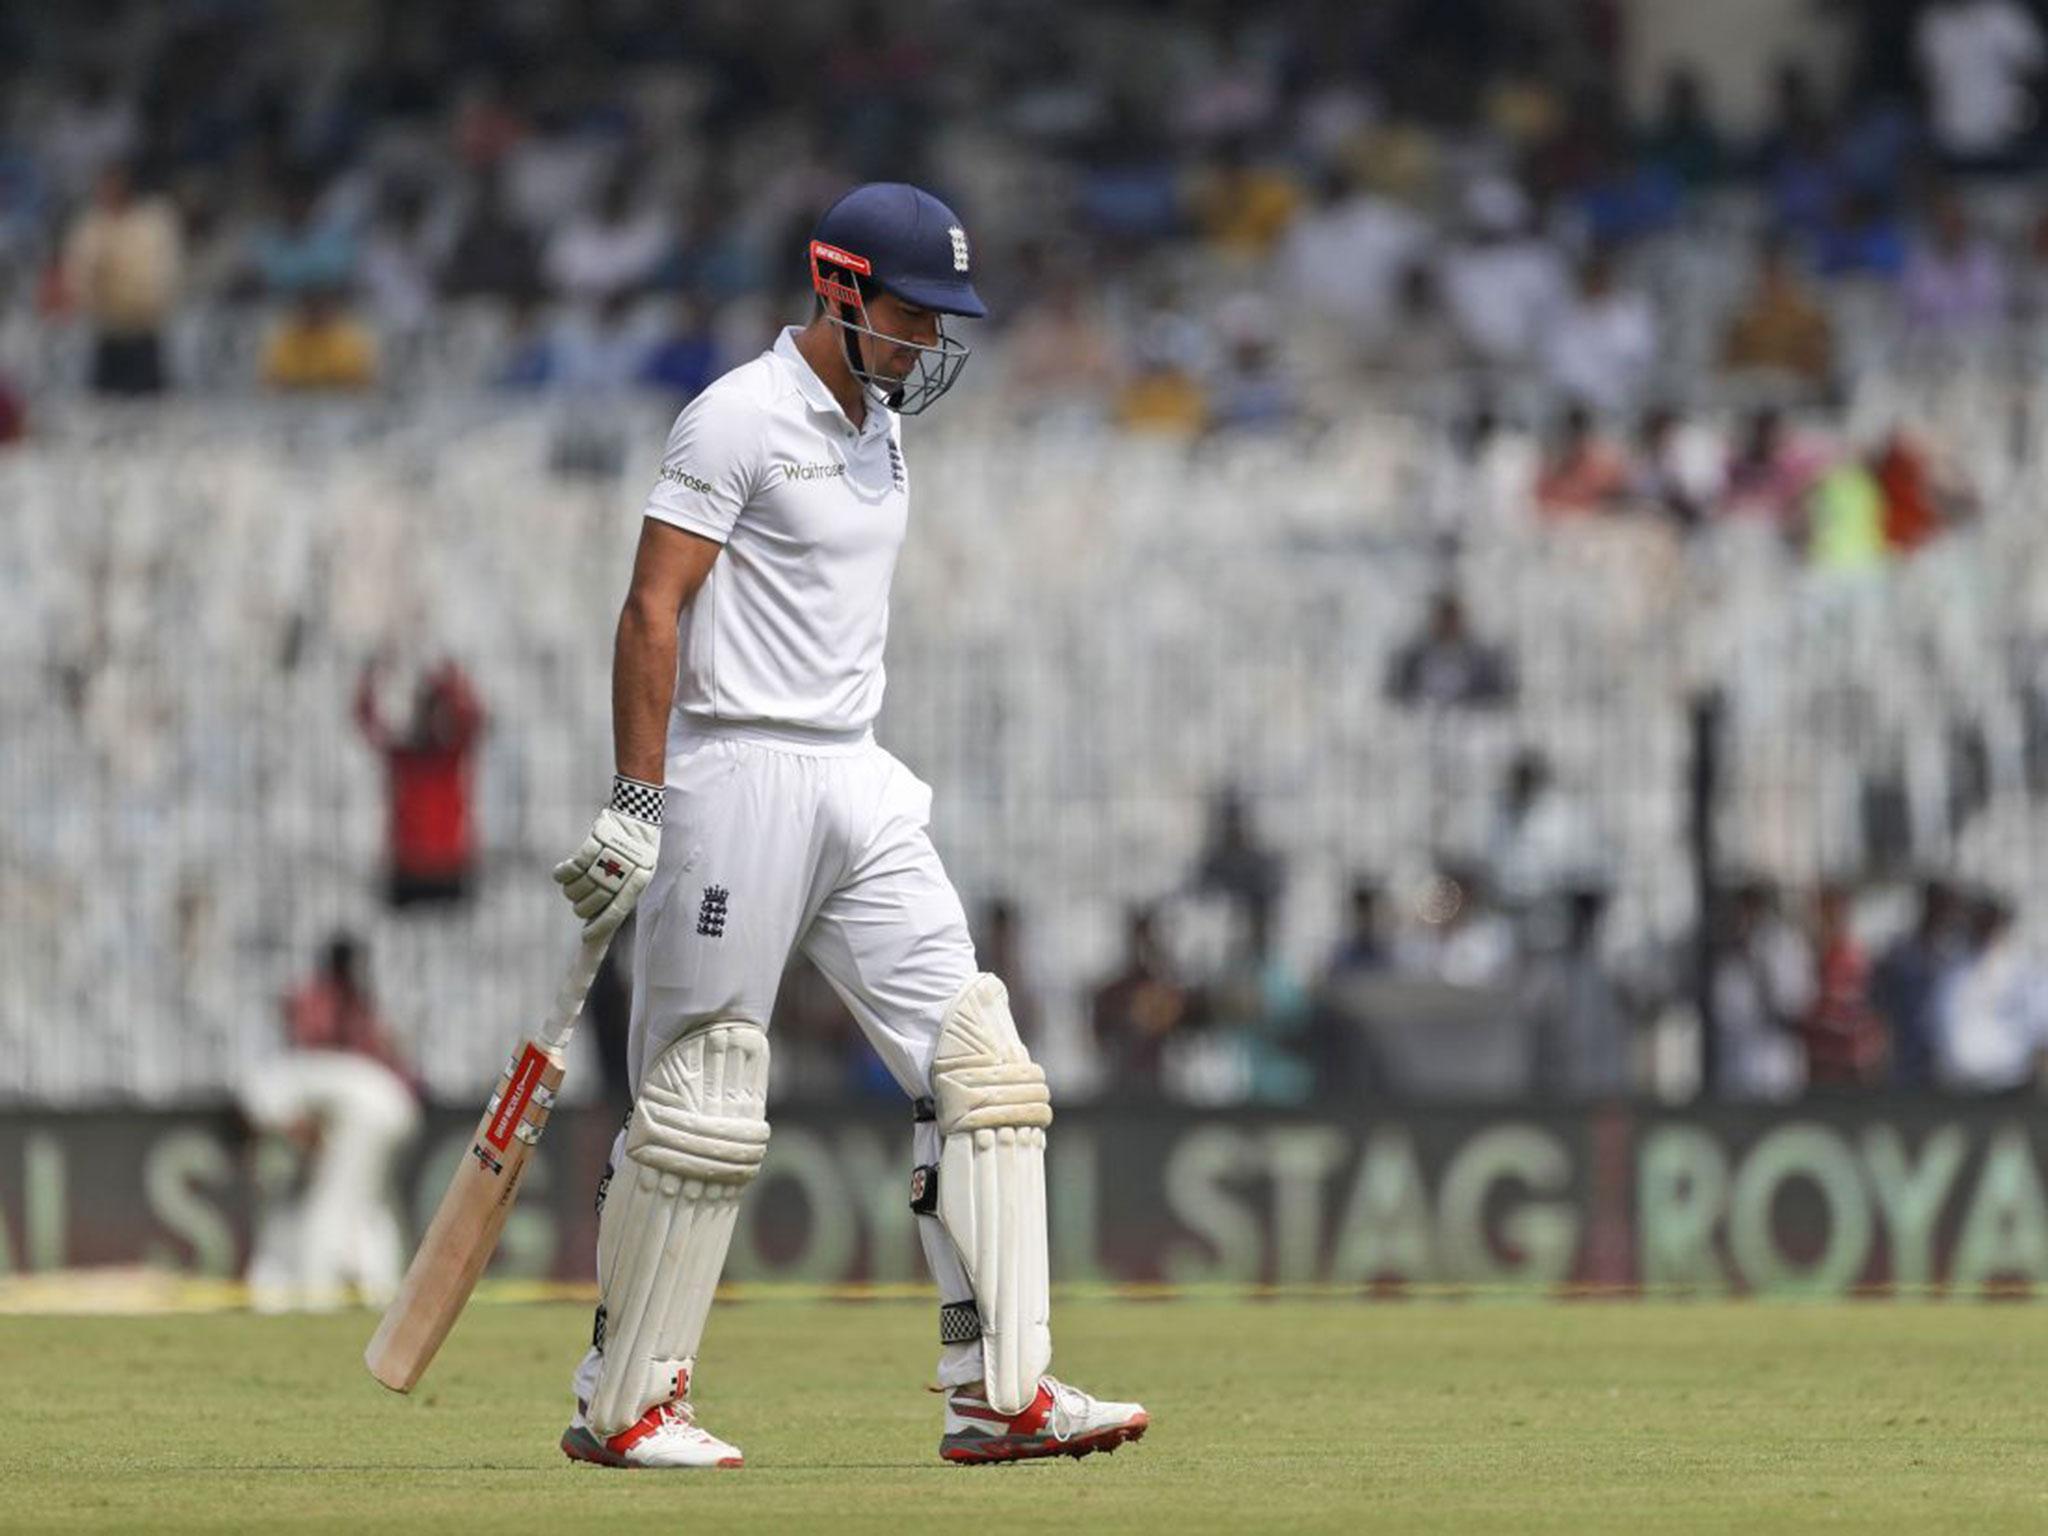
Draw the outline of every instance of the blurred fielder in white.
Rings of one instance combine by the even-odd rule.
[[[815,315],[703,392],[676,420],[648,507],[614,652],[614,795],[580,850],[554,872],[590,934],[605,933],[639,903],[630,1048],[635,1107],[600,1192],[598,1317],[593,1346],[574,1376],[577,1412],[561,1443],[570,1457],[611,1466],[740,1466],[741,1452],[698,1425],[688,1398],[698,1347],[741,1197],[767,1150],[768,1020],[787,958],[800,947],[836,989],[916,1109],[911,1202],[940,1295],[942,1457],[990,1462],[1113,1448],[1147,1428],[1137,1404],[1100,1402],[1051,1377],[1044,1187],[1046,1082],[1019,1039],[1001,981],[978,971],[963,909],[927,834],[931,790],[875,742],[890,589],[909,509],[898,417],[922,411],[950,388],[968,354],[942,318],[983,316],[962,224],[936,197],[904,184],[865,184],[826,212],[809,247]]]
[[[404,1240],[391,1193],[392,1165],[419,1127],[420,1115],[414,1087],[390,1041],[365,982],[361,947],[353,937],[338,934],[328,945],[318,974],[285,1001],[285,1021],[290,1050],[242,1085],[241,1108],[254,1129],[287,1137],[308,1154],[302,1194],[280,1207],[264,1211],[259,1223],[247,1277],[253,1305],[259,1310],[324,1309],[341,1305],[351,1291],[364,1303],[381,1306],[395,1294],[404,1264]]]

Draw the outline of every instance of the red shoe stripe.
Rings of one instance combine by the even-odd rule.
[[[616,1453],[623,1453],[656,1431],[660,1424],[658,1408],[651,1410],[632,1426],[609,1438],[604,1442],[607,1448]]]

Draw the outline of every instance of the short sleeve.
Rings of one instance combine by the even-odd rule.
[[[704,392],[683,409],[670,431],[657,480],[647,502],[644,514],[723,544],[758,483],[762,427],[760,407],[738,390],[713,388]]]

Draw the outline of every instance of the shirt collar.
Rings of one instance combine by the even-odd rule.
[[[800,394],[812,409],[833,415],[850,427],[850,420],[831,391],[797,347],[796,340],[801,328],[789,325],[782,330],[771,350],[790,367]],[[863,436],[886,427],[886,412],[869,399],[865,425],[859,430]]]

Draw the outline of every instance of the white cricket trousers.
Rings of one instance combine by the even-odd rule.
[[[833,986],[900,1086],[913,1099],[930,1095],[929,1075],[943,1014],[978,970],[964,911],[928,835],[932,791],[865,732],[851,739],[727,727],[689,740],[667,761],[663,832],[657,870],[638,908],[630,1039],[632,1083],[636,1093],[647,1066],[681,1035],[717,1020],[750,1020],[766,1028],[783,972],[793,952],[801,949]]]
[[[636,1098],[647,1067],[680,1036],[719,1020],[750,1020],[767,1029],[782,975],[792,954],[801,949],[836,991],[897,1082],[912,1100],[928,1098],[937,1037],[948,1007],[979,970],[964,910],[928,835],[932,790],[865,732],[845,736],[725,725],[693,735],[667,758],[663,830],[656,872],[638,906],[629,1039],[630,1078]],[[934,1218],[920,1216],[916,1225],[943,1305],[971,1307],[972,1291],[952,1242]],[[980,1377],[979,1346],[954,1344],[940,1351],[940,1383],[957,1386]],[[939,1161],[936,1126],[917,1124],[912,1151],[916,1165]],[[593,1347],[574,1375],[579,1400],[591,1395],[600,1361]],[[613,1145],[611,1167],[623,1159],[623,1131]]]

